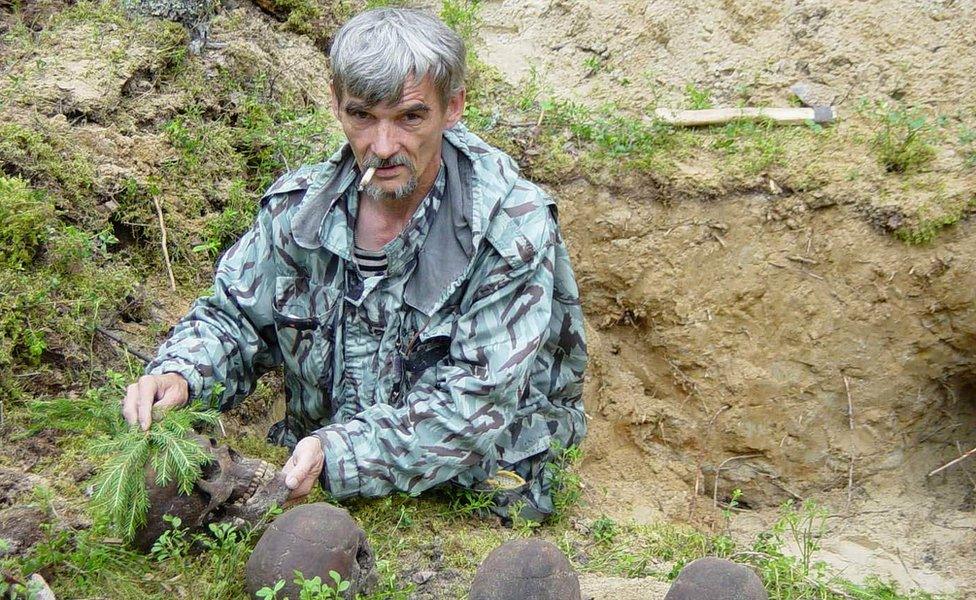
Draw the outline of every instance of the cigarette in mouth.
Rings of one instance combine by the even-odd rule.
[[[363,191],[366,185],[368,185],[376,171],[376,167],[369,167],[362,178],[359,186],[357,191]]]

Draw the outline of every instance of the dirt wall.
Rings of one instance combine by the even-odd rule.
[[[968,227],[955,230],[936,248],[912,248],[875,231],[847,207],[808,210],[799,198],[752,194],[708,202],[677,202],[669,207],[633,192],[628,198],[578,182],[561,190],[563,224],[572,247],[590,324],[594,353],[588,405],[594,420],[606,420],[616,434],[598,438],[591,448],[592,466],[613,461],[616,445],[634,445],[646,454],[649,480],[656,466],[674,472],[687,486],[711,493],[716,467],[731,457],[753,455],[726,463],[718,485],[720,499],[741,487],[745,505],[760,506],[848,485],[850,454],[855,455],[855,483],[879,474],[899,474],[907,457],[922,445],[945,447],[945,459],[953,458],[955,439],[968,448],[976,444],[976,406],[973,401],[974,283],[976,237]],[[854,415],[853,433],[848,416],[848,388]]]

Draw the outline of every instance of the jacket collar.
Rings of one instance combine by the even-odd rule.
[[[444,132],[442,157],[446,170],[446,190],[425,242],[419,253],[417,267],[405,286],[405,302],[429,316],[436,312],[460,285],[470,269],[475,252],[483,240],[489,223],[502,201],[509,193],[517,180],[518,172],[510,158],[487,144],[460,124]],[[299,246],[311,250],[327,246],[326,218],[348,187],[360,178],[350,146],[346,144],[325,163],[313,169],[314,173],[306,178],[310,183],[291,220],[292,235]],[[345,251],[335,252],[348,260],[348,243]],[[330,251],[337,251],[328,245]]]

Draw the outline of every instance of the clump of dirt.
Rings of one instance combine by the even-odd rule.
[[[21,500],[24,495],[35,489],[37,485],[44,483],[44,479],[38,476],[25,473],[17,469],[12,469],[4,467],[0,467],[0,508],[6,508],[12,506]]]
[[[0,539],[6,540],[7,544],[6,549],[0,551],[0,557],[21,556],[45,537],[41,525],[48,523],[48,515],[41,509],[34,506],[17,506],[0,511]]]
[[[56,441],[58,437],[56,430],[45,429],[32,436],[7,444],[2,454],[12,460],[23,472],[30,472],[40,461],[61,453]]]

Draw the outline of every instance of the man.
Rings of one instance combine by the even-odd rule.
[[[220,260],[212,296],[199,299],[175,327],[140,381],[129,386],[122,410],[128,421],[148,428],[153,408],[167,409],[216,394],[215,405],[226,411],[252,392],[259,375],[284,364],[287,408],[285,418],[271,429],[269,439],[294,449],[284,468],[294,498],[307,494],[317,479],[334,497],[379,496],[398,490],[414,494],[447,481],[479,490],[507,473],[516,490],[496,496],[502,515],[517,506],[524,518],[540,520],[553,510],[546,467],[552,447],[579,443],[586,431],[581,395],[586,353],[578,292],[551,200],[537,187],[521,178],[512,160],[459,125],[465,102],[465,48],[461,39],[437,19],[412,9],[379,9],[357,15],[338,32],[331,50],[333,110],[349,142],[326,163],[303,167],[278,179],[263,197],[256,223]]]

